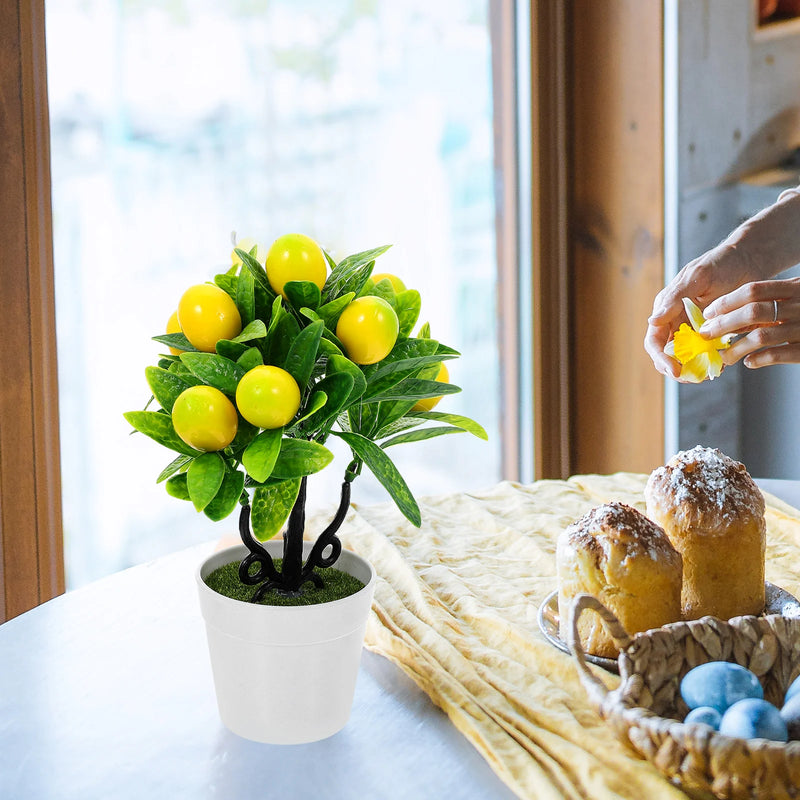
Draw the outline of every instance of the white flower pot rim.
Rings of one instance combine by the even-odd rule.
[[[260,603],[252,603],[228,597],[213,590],[203,580],[217,568],[229,563],[242,560],[250,551],[242,543],[216,552],[203,560],[196,570],[196,580],[201,596],[205,595],[217,612],[211,616],[217,618],[218,614],[231,615],[251,620],[255,624],[256,620],[267,621],[281,627],[281,623],[292,625],[286,617],[319,617],[329,622],[329,634],[326,638],[337,638],[351,633],[349,627],[342,627],[354,607],[360,607],[365,594],[372,594],[376,578],[374,570],[369,562],[358,554],[344,549],[334,567],[357,577],[365,584],[360,590],[344,598],[317,604],[290,606],[277,606]],[[264,544],[273,557],[281,557],[284,543],[279,539]],[[303,555],[305,559],[314,542],[304,542]],[[215,620],[205,613],[207,623],[215,624]],[[278,644],[283,637],[279,636],[273,643]],[[228,635],[236,635],[231,630]]]

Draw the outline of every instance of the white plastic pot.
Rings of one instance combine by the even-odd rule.
[[[215,553],[201,564],[196,574],[202,614],[205,620],[211,662],[220,716],[226,727],[242,737],[259,742],[277,744],[300,744],[319,740],[332,735],[344,727],[350,715],[368,615],[371,606],[375,582],[374,570],[366,560],[349,551],[343,550],[334,567],[355,576],[366,585],[357,593],[339,600],[311,606],[281,607],[247,603],[226,597],[209,588],[203,579],[217,568],[232,561],[241,561],[249,551],[242,545]],[[282,557],[282,540],[265,544],[272,557]],[[304,543],[304,558],[308,554],[312,543]]]

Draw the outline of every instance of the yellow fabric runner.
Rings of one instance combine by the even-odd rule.
[[[566,526],[599,503],[615,499],[644,510],[643,491],[646,475],[620,473],[608,476],[582,475],[563,481],[540,481],[528,486],[505,482],[485,491],[441,496],[421,501],[422,529],[411,527],[391,503],[368,507],[354,506],[342,531],[344,545],[368,558],[379,574],[366,645],[393,661],[421,687],[483,755],[497,774],[519,797],[540,800],[568,798],[658,800],[687,797],[620,742],[590,706],[571,657],[551,646],[537,628],[537,610],[542,601],[556,586],[555,549],[557,536]],[[767,494],[767,579],[798,596],[800,590],[795,566],[800,562],[800,513]],[[617,677],[602,672],[609,687],[616,685]]]

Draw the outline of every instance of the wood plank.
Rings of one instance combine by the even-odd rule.
[[[44,47],[44,8],[42,0],[20,3],[0,5],[0,140],[5,144],[0,166],[0,277],[4,304],[3,330],[0,343],[0,497],[0,621],[4,621],[65,590],[62,543],[56,363],[49,163],[49,138]]]
[[[531,151],[532,190],[531,215],[533,360],[534,478],[566,478],[570,472],[570,363],[568,215],[569,181],[568,160],[569,146],[567,76],[568,66],[567,35],[567,5],[559,0],[545,0],[532,6],[531,52],[532,70],[531,93]]]
[[[663,383],[643,349],[642,342],[653,299],[663,283],[663,21],[661,0],[576,0],[571,6],[573,162],[573,202],[570,233],[573,259],[571,320],[575,349],[571,373],[573,406],[572,471],[579,472],[649,471],[663,461],[664,423]]]

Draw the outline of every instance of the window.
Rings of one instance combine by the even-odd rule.
[[[202,2],[147,0],[56,0],[46,5],[65,548],[68,584],[73,587],[109,572],[235,530],[233,518],[215,527],[154,483],[170,454],[142,436],[131,436],[121,412],[142,407],[148,396],[142,370],[155,361],[159,346],[148,337],[162,332],[184,288],[228,268],[231,231],[268,243],[283,232],[300,231],[313,236],[336,257],[385,243],[394,245],[378,264],[423,294],[421,322],[430,320],[434,336],[463,352],[450,374],[464,392],[446,400],[448,410],[473,416],[488,430],[488,444],[466,435],[435,439],[394,455],[415,496],[488,486],[500,479],[500,356],[498,348],[492,78],[488,0],[341,0],[209,0]],[[310,505],[334,505],[341,472],[335,466],[310,485]],[[366,471],[354,485],[354,502],[365,504],[389,499]]]

